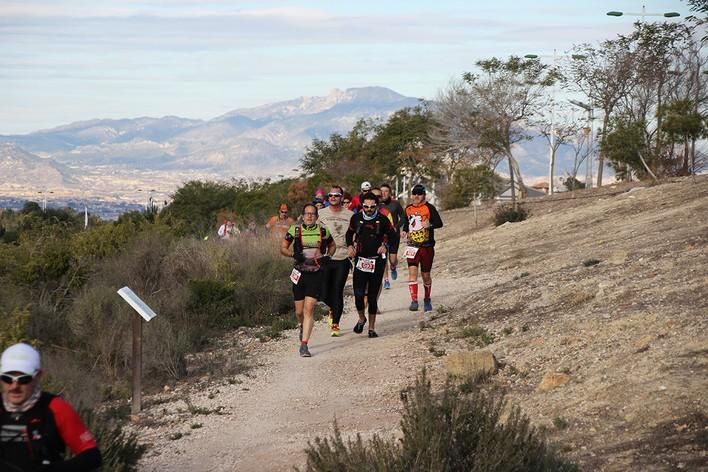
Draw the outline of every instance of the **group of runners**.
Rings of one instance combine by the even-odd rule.
[[[351,269],[353,272],[353,290],[358,319],[353,328],[353,333],[362,334],[368,322],[368,338],[377,338],[376,317],[379,312],[378,299],[382,288],[389,288],[388,267],[391,280],[397,280],[398,253],[401,240],[405,242],[404,256],[408,267],[408,285],[411,301],[408,310],[419,311],[418,274],[420,269],[424,289],[423,308],[425,312],[432,311],[431,291],[432,283],[431,272],[435,247],[434,230],[444,225],[436,208],[426,200],[426,188],[420,184],[413,186],[411,200],[404,210],[398,201],[392,198],[391,187],[386,183],[375,189],[369,182],[362,182],[360,194],[353,197],[347,207],[342,200],[345,194],[341,186],[334,184],[320,200],[327,199],[321,206],[318,201],[305,204],[302,209],[301,220],[290,224],[284,234],[280,249],[281,254],[294,260],[293,268],[290,276],[299,331],[299,354],[303,357],[311,357],[308,345],[314,325],[314,311],[319,300],[329,307],[328,321],[332,337],[341,337],[340,325],[344,307],[344,289]]]

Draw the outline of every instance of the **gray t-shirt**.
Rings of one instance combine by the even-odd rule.
[[[322,224],[328,228],[336,244],[336,249],[332,259],[335,260],[343,260],[347,258],[347,247],[345,237],[353,212],[345,208],[338,212],[332,211],[331,207],[327,207],[318,211],[318,222]]]

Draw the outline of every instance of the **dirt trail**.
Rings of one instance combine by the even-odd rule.
[[[409,299],[406,280],[402,277],[381,295],[380,306],[383,313],[378,316],[376,329],[380,336],[377,340],[355,334],[351,330],[357,318],[353,307],[348,306],[342,323],[344,335],[339,338],[330,338],[327,325],[323,321],[317,322],[310,345],[313,358],[305,359],[298,357],[296,333],[288,332],[287,339],[271,343],[259,361],[263,366],[245,384],[224,386],[210,399],[206,390],[192,395],[193,406],[210,409],[223,404],[225,415],[212,414],[191,419],[188,424],[175,425],[171,433],[161,428],[163,435],[181,431],[186,435],[176,440],[152,435],[153,450],[141,466],[141,470],[160,471],[221,471],[292,470],[292,466],[304,464],[304,449],[309,439],[330,434],[335,416],[341,429],[348,432],[359,432],[364,436],[392,431],[398,427],[399,389],[415,377],[418,359],[427,352],[427,347],[415,338],[421,334],[418,325],[424,318],[422,311],[413,313],[407,310]],[[438,306],[451,304],[469,284],[468,280],[437,278],[434,282],[433,300]],[[152,409],[173,411],[186,405],[178,400],[173,403],[160,404]],[[189,424],[201,423],[201,428],[191,429]]]

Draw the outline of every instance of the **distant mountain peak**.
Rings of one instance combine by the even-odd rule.
[[[406,101],[410,101],[410,97],[406,97],[388,88],[376,86],[369,87],[350,88],[343,90],[336,88],[332,89],[326,96],[303,96],[290,100],[272,103],[255,107],[238,109],[216,118],[215,121],[227,119],[239,115],[255,120],[277,117],[281,119],[299,115],[310,115],[323,112],[343,103],[357,103],[366,104],[375,103],[379,105],[388,105]]]

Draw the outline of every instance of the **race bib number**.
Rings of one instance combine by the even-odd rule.
[[[404,253],[404,257],[407,259],[414,259],[419,249],[418,247],[411,246],[407,246]]]
[[[293,269],[290,275],[290,279],[293,283],[293,284],[297,285],[299,281],[301,276],[301,272],[294,268]]]
[[[372,258],[367,258],[359,257],[357,261],[356,268],[357,269],[363,272],[369,273],[373,273],[375,271],[376,259]]]

